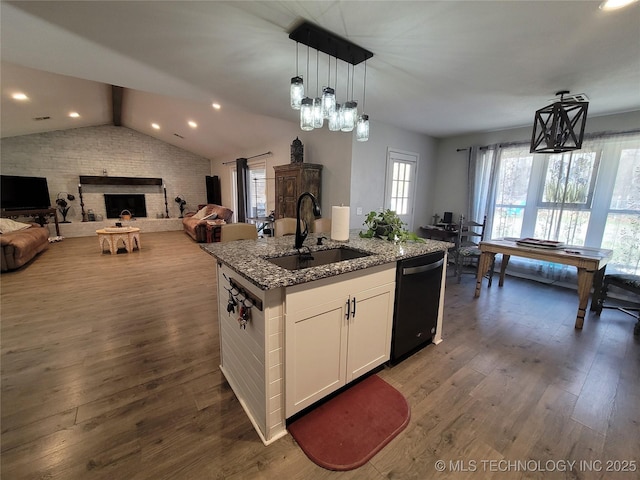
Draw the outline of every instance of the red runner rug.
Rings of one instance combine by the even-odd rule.
[[[401,393],[376,375],[372,375],[323,404],[290,424],[288,430],[308,457],[317,464],[329,470],[350,470],[360,467],[368,461],[407,426],[410,416],[410,407]]]

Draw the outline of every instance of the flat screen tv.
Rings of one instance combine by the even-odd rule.
[[[4,175],[0,175],[0,208],[7,210],[21,210],[51,208],[51,203],[48,188],[47,179],[43,177],[33,177]]]

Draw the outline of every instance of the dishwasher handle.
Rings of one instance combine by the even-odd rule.
[[[407,267],[402,269],[402,275],[405,276],[410,275],[417,274],[429,271],[434,270],[442,266],[444,262],[444,257],[436,262],[424,265],[413,267]]]

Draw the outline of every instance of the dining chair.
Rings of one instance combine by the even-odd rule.
[[[258,239],[257,230],[255,224],[241,223],[233,223],[221,225],[220,241],[221,243],[238,240],[251,239]]]
[[[276,219],[274,223],[274,227],[275,237],[281,237],[287,235],[295,235],[296,231],[296,218],[288,217],[283,217],[285,218]]]
[[[634,328],[634,335],[640,335],[640,275],[628,274],[609,274],[605,275],[602,287],[594,307],[594,309],[599,316],[603,308],[617,309],[637,319],[638,320]],[[608,295],[611,287],[623,290],[633,300],[627,301],[615,302],[605,305],[611,299]]]
[[[461,219],[458,225],[455,252],[456,273],[458,278],[458,283],[460,283],[462,274],[465,273],[474,273],[475,275],[481,253],[479,244],[484,238],[486,222],[486,214],[481,223],[474,221]],[[465,272],[464,269],[469,266],[475,267],[475,269],[469,272]],[[491,286],[492,280],[492,274],[489,277],[489,286]],[[493,265],[490,271],[493,272]]]
[[[315,233],[330,233],[331,231],[331,219],[329,218],[319,218],[314,220],[313,231]]]

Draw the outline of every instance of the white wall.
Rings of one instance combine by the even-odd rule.
[[[275,210],[275,174],[273,166],[287,164],[291,162],[290,147],[295,138],[299,138],[304,145],[304,163],[323,164],[321,208],[325,217],[331,217],[331,205],[348,204],[351,169],[351,140],[353,133],[331,132],[326,128],[309,132],[301,131],[298,125],[293,123],[281,122],[282,124],[278,134],[271,141],[258,151],[238,151],[234,157],[218,158],[211,162],[211,174],[220,176],[222,203],[226,205],[232,205],[230,178],[229,169],[234,165],[222,165],[227,162],[234,162],[236,158],[252,156],[271,151],[272,155],[265,158],[267,162],[267,211]]]
[[[353,154],[351,168],[351,211],[350,228],[361,228],[365,217],[368,212],[382,208],[384,203],[384,194],[386,170],[386,157],[388,148],[418,153],[419,157],[418,174],[416,186],[416,202],[413,221],[413,231],[419,226],[428,223],[431,214],[434,191],[436,183],[436,140],[429,136],[400,129],[383,123],[370,120],[370,136],[368,142],[358,142],[353,139]],[[357,207],[362,207],[362,215],[357,214]]]
[[[466,211],[468,203],[467,186],[467,151],[456,152],[460,148],[521,141],[530,142],[533,125],[533,119],[531,126],[507,130],[486,132],[440,139],[437,145],[437,164],[435,172],[435,176],[438,180],[434,187],[434,196],[431,210],[426,214],[428,218],[435,214],[442,216],[444,211],[453,211],[455,219],[461,212],[468,216]],[[640,128],[640,110],[621,114],[588,118],[585,130],[588,133],[622,131]]]
[[[182,193],[186,197],[188,210],[195,210],[200,203],[206,203],[206,177],[210,172],[209,160],[125,127],[103,126],[80,128],[4,138],[0,142],[2,153],[2,175],[46,176],[53,207],[58,192],[69,192],[77,197],[72,203],[67,219],[76,222],[82,221],[81,208],[78,196],[79,175],[103,175],[103,169],[110,176],[121,176],[162,178],[166,184],[170,218],[179,217],[179,209],[173,198]],[[104,193],[144,193],[148,218],[155,218],[166,211],[162,186],[113,186],[83,185],[83,195],[86,211],[91,208],[96,214],[105,216]]]
[[[388,147],[419,153],[419,160],[416,196],[416,208],[414,214],[414,228],[429,221],[432,209],[436,162],[435,158],[436,140],[428,136],[404,130],[371,120],[371,134],[368,142],[357,142],[353,133],[331,132],[326,128],[309,132],[301,131],[297,124],[283,122],[279,135],[258,151],[238,151],[234,157],[216,159],[212,161],[211,174],[220,176],[221,182],[222,204],[232,205],[229,165],[222,165],[241,157],[248,157],[269,151],[274,154],[266,158],[268,183],[267,206],[269,211],[275,209],[275,186],[273,166],[290,163],[290,144],[297,136],[304,144],[304,162],[323,165],[321,205],[324,217],[331,217],[331,206],[344,204],[351,206],[350,228],[360,228],[366,214],[383,206],[386,169],[386,153]],[[363,210],[363,215],[357,215],[356,209],[359,205]]]

